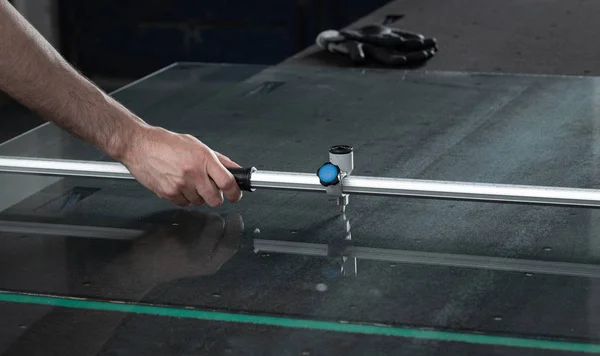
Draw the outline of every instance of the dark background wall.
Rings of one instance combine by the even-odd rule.
[[[12,2],[55,3],[55,12],[59,20],[57,42],[62,53],[85,74],[105,89],[110,90],[176,61],[200,61],[271,64],[284,60],[297,65],[348,66],[348,61],[314,49],[299,51],[312,44],[319,31],[330,28],[341,28],[353,23],[362,25],[383,21],[389,15],[403,15],[394,25],[437,38],[441,49],[425,68],[429,70],[438,70],[596,76],[600,75],[600,47],[595,45],[600,37],[600,2],[596,0],[444,0],[226,0],[210,1],[172,0],[123,1],[45,0],[11,0]],[[39,124],[41,120],[0,120],[0,141]],[[31,11],[46,11],[44,6],[32,6]],[[0,92],[0,106],[4,111],[6,104]],[[45,25],[38,17],[38,28]],[[36,14],[28,14],[28,18],[36,19]]]
[[[26,9],[24,16],[56,46],[65,58],[84,74],[105,90],[110,91],[177,61],[266,64],[275,64],[312,45],[319,32],[331,28],[337,29],[345,27],[389,2],[389,0],[147,0],[110,0],[96,1],[74,0],[10,0],[19,9]],[[18,135],[43,123],[41,119],[33,115],[22,116],[23,108],[0,92],[0,109],[2,114],[19,119],[9,120],[0,119],[0,143]],[[51,12],[55,20],[51,27],[44,20]]]
[[[311,45],[320,31],[330,28],[341,28],[368,14],[390,0],[219,0],[215,1],[179,0],[171,1],[167,0],[127,1],[111,0],[97,1],[61,0],[58,5],[61,50],[67,58],[85,73],[92,76],[115,77],[139,77],[176,61],[189,61],[272,64],[277,63]]]

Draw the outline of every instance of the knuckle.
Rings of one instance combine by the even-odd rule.
[[[186,164],[181,167],[184,176],[186,175],[190,175],[196,172],[196,166],[193,164]]]
[[[174,189],[178,191],[182,190],[186,185],[186,180],[182,178],[178,178],[180,179],[175,180],[173,189]]]
[[[163,194],[170,199],[175,199],[179,194],[179,190],[177,187],[173,186],[166,188]]]

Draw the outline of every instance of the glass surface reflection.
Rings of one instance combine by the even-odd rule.
[[[6,187],[0,197],[0,221],[0,289],[109,301],[227,312],[233,314],[375,325],[422,330],[449,330],[461,333],[596,343],[600,341],[599,212],[593,209],[353,196],[344,217],[324,194],[260,191],[247,195],[238,205],[226,205],[214,212],[223,219],[239,214],[244,217],[238,241],[226,233],[231,224],[225,220],[225,235],[211,234],[221,223],[209,224],[208,209],[179,211],[132,183],[87,179],[60,179],[0,174],[0,187]],[[151,123],[197,135],[210,146],[226,152],[242,165],[271,170],[314,172],[327,156],[327,148],[336,143],[352,144],[356,150],[354,175],[589,188],[597,188],[600,171],[597,78],[492,75],[465,73],[408,72],[281,67],[266,68],[238,66],[181,64],[115,95]],[[79,159],[107,159],[48,125],[0,147],[0,154]],[[418,354],[444,353],[435,347],[409,339]],[[148,330],[140,326],[126,334],[133,339]]]
[[[223,215],[215,213],[191,210],[176,209],[158,212],[138,218],[138,229],[63,223],[10,220],[0,220],[0,231],[5,241],[16,245],[25,238],[38,241],[43,245],[50,238],[62,244],[68,253],[74,249],[80,251],[74,256],[63,256],[71,262],[68,280],[72,288],[63,291],[59,289],[37,290],[35,281],[44,279],[43,275],[31,276],[33,283],[26,283],[32,292],[51,293],[79,293],[104,299],[114,297],[125,298],[132,301],[141,300],[147,292],[161,284],[173,282],[185,278],[213,275],[230,259],[236,254],[242,241],[244,226],[241,215],[234,213]],[[76,280],[80,281],[83,288],[73,287]],[[38,250],[40,244],[33,244],[33,248]],[[6,251],[4,261],[9,262]]]
[[[176,281],[183,278],[213,275],[236,253],[240,245],[244,230],[241,216],[236,214],[223,217],[219,215],[195,211],[175,210],[160,213],[142,218],[141,220],[151,222],[156,226],[153,230],[133,240],[128,250],[127,254],[113,259],[109,267],[89,282],[100,290],[108,287],[113,288],[119,285],[137,283],[140,291],[147,292],[158,285]],[[111,282],[107,285],[107,275],[111,275]],[[135,299],[142,299],[142,295]]]

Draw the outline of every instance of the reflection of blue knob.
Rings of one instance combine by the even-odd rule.
[[[334,185],[339,183],[339,177],[340,171],[339,167],[331,163],[326,163],[322,166],[321,166],[317,172],[317,176],[320,178],[320,183],[324,186]]]

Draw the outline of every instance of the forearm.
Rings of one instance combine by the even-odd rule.
[[[114,158],[119,159],[127,149],[133,133],[145,127],[145,123],[73,69],[47,41],[29,24],[21,16],[6,0],[0,0],[0,89],[30,109],[38,113],[46,120],[51,121],[71,133],[95,145]]]

